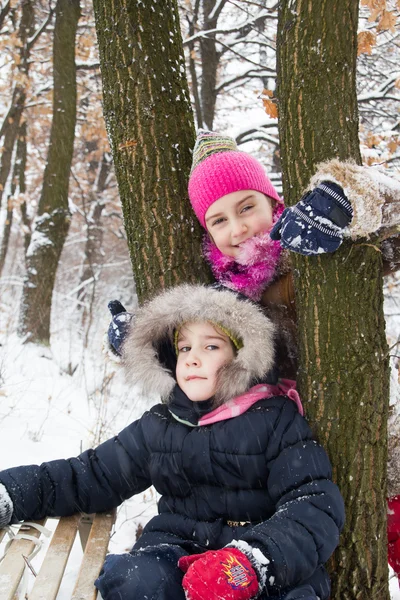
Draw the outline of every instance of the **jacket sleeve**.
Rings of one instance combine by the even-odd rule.
[[[338,544],[340,532],[344,523],[344,503],[338,488],[331,480],[332,475],[330,462],[324,449],[312,439],[311,430],[303,417],[299,414],[293,402],[289,401],[285,403],[274,429],[273,437],[267,451],[267,457],[269,473],[268,482],[268,490],[275,507],[275,514],[266,521],[247,530],[238,543],[245,542],[244,549],[249,545],[254,553],[254,549],[269,561],[267,583],[275,587],[290,587],[311,576],[319,565],[326,562]]]
[[[342,187],[353,208],[353,217],[346,234],[354,240],[360,238],[367,237],[375,232],[385,237],[398,234],[400,225],[400,181],[391,177],[376,167],[360,166],[353,162],[334,159],[318,165],[316,173],[311,179],[309,189],[313,188],[324,181],[332,181]]]
[[[151,484],[149,472],[149,455],[143,433],[143,417],[127,427],[118,435],[100,445],[95,449],[88,450],[77,457],[47,462],[39,466],[33,465],[12,468],[0,472],[0,483],[4,485],[12,501],[13,507],[12,522],[29,519],[40,519],[46,516],[65,516],[80,512],[90,513],[107,511],[119,505],[126,499],[148,488]]]

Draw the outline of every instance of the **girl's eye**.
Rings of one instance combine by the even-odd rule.
[[[241,213],[244,212],[245,212],[251,209],[251,207],[252,209],[254,205],[246,205],[246,206],[242,208]]]
[[[212,223],[212,226],[218,225],[224,221],[224,217],[223,219],[222,217],[217,219]]]
[[[180,352],[188,352],[190,351],[190,347],[188,346],[184,346],[180,348],[178,348],[179,353]]]
[[[219,349],[218,348],[218,346],[210,344],[210,345],[207,346],[206,349],[211,350]]]

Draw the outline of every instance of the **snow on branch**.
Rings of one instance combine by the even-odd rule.
[[[227,1],[228,0],[217,0],[213,8],[209,14],[207,18],[208,20],[212,20],[217,17],[222,10]]]
[[[184,46],[199,40],[202,38],[206,38],[212,36],[216,34],[227,34],[241,31],[245,29],[251,29],[257,25],[262,19],[268,18],[269,14],[268,11],[261,11],[259,15],[236,27],[226,28],[216,28],[204,31],[201,31],[190,37],[185,39],[183,43]]]
[[[44,32],[51,21],[54,13],[56,9],[50,8],[47,18],[44,20],[42,24],[37,31],[33,34],[28,41],[27,46],[28,52],[30,51],[36,42],[43,32]]]
[[[256,78],[269,77],[276,78],[276,70],[271,69],[264,67],[257,69],[250,69],[236,76],[221,82],[215,89],[216,93],[218,93],[223,89],[238,81],[248,78]]]
[[[252,141],[256,140],[260,140],[269,142],[276,146],[279,146],[279,139],[278,135],[275,136],[266,132],[266,128],[275,128],[276,130],[277,125],[276,121],[260,125],[260,126],[245,130],[238,134],[235,139],[238,145]]]
[[[385,79],[385,81],[375,90],[362,94],[358,96],[358,102],[361,103],[367,102],[375,100],[389,100],[400,101],[400,96],[389,95],[389,92],[393,87],[398,79],[400,79],[400,72],[395,72]]]

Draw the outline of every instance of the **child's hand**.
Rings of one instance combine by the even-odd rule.
[[[216,551],[210,551],[200,554],[182,557],[178,562],[178,566],[185,572],[182,583],[187,600],[201,600],[205,598],[212,600],[248,600],[256,596],[259,590],[259,585],[256,573],[247,557],[242,552],[235,548],[226,548]]]
[[[12,516],[13,512],[13,504],[11,499],[5,486],[0,483],[0,528],[7,526],[11,521]]]
[[[343,240],[343,229],[349,225],[353,216],[353,210],[350,203],[339,185],[329,181],[324,181],[312,191],[307,193],[295,206],[286,209],[270,232],[271,239],[280,240],[283,247],[304,255],[314,255],[337,251]]]
[[[121,356],[122,345],[128,332],[133,315],[127,312],[123,305],[117,300],[109,301],[108,307],[112,315],[112,319],[108,329],[108,340],[110,348],[115,355]]]

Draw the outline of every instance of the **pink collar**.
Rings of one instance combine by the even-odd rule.
[[[297,383],[293,380],[285,379],[280,379],[277,385],[263,384],[259,384],[252,387],[249,391],[242,395],[234,398],[216,409],[205,415],[199,420],[198,425],[201,426],[208,425],[216,422],[230,419],[244,413],[255,403],[262,399],[266,399],[275,396],[288,396],[291,400],[295,402],[299,412],[302,416],[304,414],[303,407],[298,393],[295,388]]]

